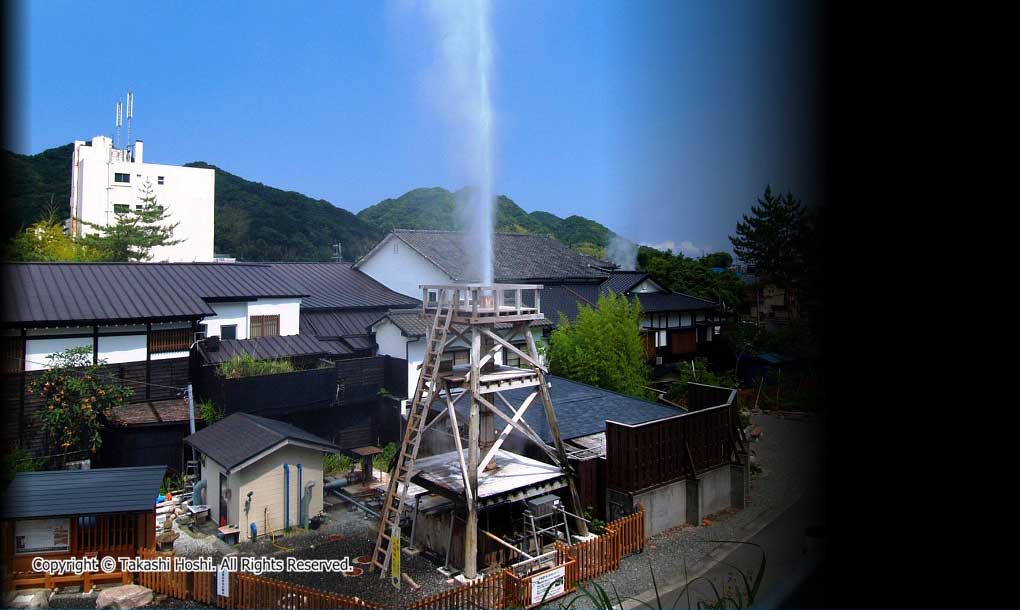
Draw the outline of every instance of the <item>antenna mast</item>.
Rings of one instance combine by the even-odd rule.
[[[116,130],[115,143],[115,147],[119,148],[120,129],[123,123],[123,117],[122,119],[123,110],[123,106],[122,102],[118,100],[116,106],[116,113],[115,124]]]
[[[131,146],[132,142],[131,135],[131,121],[133,117],[133,92],[129,91],[127,94],[126,103],[127,134],[127,146]]]

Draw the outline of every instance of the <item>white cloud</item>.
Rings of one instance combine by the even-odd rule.
[[[661,242],[657,243],[641,243],[643,245],[660,250],[667,250],[676,251],[676,246],[675,242],[671,240]]]

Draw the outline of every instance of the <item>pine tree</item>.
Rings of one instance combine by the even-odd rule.
[[[118,215],[116,223],[104,226],[91,223],[84,223],[100,232],[86,235],[81,241],[86,247],[105,252],[105,260],[114,261],[148,261],[152,259],[152,248],[176,245],[184,241],[173,239],[173,234],[179,222],[169,223],[169,211],[158,203],[150,181],[147,180],[139,190],[140,209],[136,208]]]
[[[756,268],[758,274],[770,276],[776,283],[784,287],[789,287],[802,277],[805,265],[806,211],[802,204],[791,193],[775,197],[769,185],[764,192],[764,198],[758,198],[758,205],[752,206],[751,215],[743,215],[743,220],[737,224],[736,235],[730,237],[734,252],[742,261]]]

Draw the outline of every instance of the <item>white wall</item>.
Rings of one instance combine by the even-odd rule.
[[[247,313],[249,317],[257,315],[280,315],[280,336],[299,334],[300,298],[262,298],[248,304]]]
[[[158,203],[169,211],[169,223],[179,223],[174,232],[174,239],[182,239],[182,243],[172,246],[154,248],[152,261],[213,261],[214,201],[215,170],[138,162],[133,162],[128,151],[113,149],[111,138],[96,136],[88,147],[84,141],[75,141],[72,159],[70,209],[73,218],[101,225],[114,224],[117,218],[113,205],[126,204],[133,209],[140,203],[139,196],[142,185],[149,181]],[[94,230],[79,222],[74,222],[76,235],[80,235]],[[130,183],[115,183],[115,173],[127,173],[130,177]],[[158,184],[161,175],[164,183]]]
[[[299,334],[300,309],[300,298],[264,298],[249,302],[218,302],[210,303],[210,307],[215,311],[216,315],[205,318],[199,323],[207,325],[207,336],[220,336],[220,326],[237,324],[237,339],[249,339],[250,317],[254,315],[280,315],[280,335],[292,335]]]
[[[402,241],[390,234],[384,240],[381,246],[358,264],[359,269],[392,290],[408,296],[420,299],[422,295],[419,285],[430,284],[448,284],[453,282],[450,277]]]
[[[220,326],[237,324],[237,339],[246,339],[248,330],[247,316],[248,302],[224,302],[222,303],[209,303],[210,307],[215,311],[216,315],[204,318],[199,323],[207,325],[207,336],[220,336]]]
[[[632,293],[654,293],[663,292],[663,289],[657,284],[649,279],[645,279],[630,291]]]
[[[48,368],[48,356],[75,347],[87,347],[91,350],[93,343],[92,335],[85,337],[50,339],[37,339],[27,338],[26,343],[26,370],[42,370]]]
[[[99,336],[99,359],[105,359],[108,364],[145,361],[147,352],[147,340],[145,334],[141,335],[115,336]]]

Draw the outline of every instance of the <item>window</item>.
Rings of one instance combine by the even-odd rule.
[[[236,339],[236,333],[237,327],[236,323],[231,325],[220,325],[220,335],[221,339]]]
[[[114,204],[113,208],[116,214],[125,214],[129,213],[130,209],[130,205],[126,204]]]
[[[277,314],[273,315],[259,315],[251,316],[249,338],[253,338],[279,336],[280,332],[280,316]]]
[[[149,335],[149,352],[152,354],[185,351],[189,350],[192,342],[192,332],[190,328],[180,328],[174,329],[152,330]]]
[[[115,173],[114,179],[116,183],[126,183],[124,184],[130,183],[130,175],[126,173]]]
[[[442,363],[448,365],[451,363],[454,365],[464,365],[469,364],[470,354],[469,350],[463,349],[457,350],[448,350],[443,352],[441,359]]]
[[[504,364],[507,366],[522,368],[522,361],[519,355],[503,347],[503,352]],[[524,352],[526,347],[522,344],[518,344],[514,343],[515,347]],[[526,361],[523,365],[527,366]]]
[[[138,211],[142,211],[143,209],[143,205],[141,204],[137,204],[136,203],[135,208]]]
[[[158,185],[163,185],[164,183],[164,176],[159,176],[158,175],[157,180]]]
[[[667,345],[666,330],[655,331],[655,347],[664,347]]]

